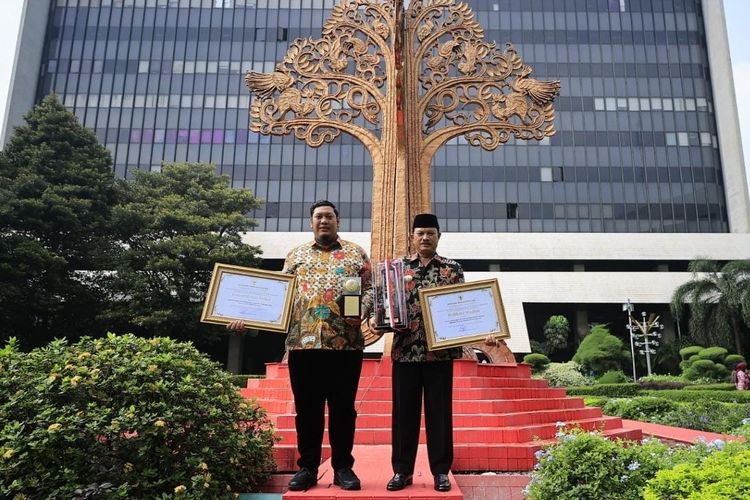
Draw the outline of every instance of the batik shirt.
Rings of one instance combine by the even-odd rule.
[[[361,247],[351,242],[340,239],[330,247],[325,249],[312,242],[301,245],[290,251],[286,258],[283,271],[287,273],[296,275],[296,291],[292,312],[291,325],[286,341],[287,350],[310,349],[359,350],[364,349],[364,341],[359,324],[351,326],[342,316],[342,292],[346,278],[361,276],[363,297],[362,309],[367,315],[371,306],[371,295],[370,291],[371,273],[370,262],[366,253]]]
[[[419,299],[419,289],[456,284],[464,282],[463,270],[460,264],[455,261],[436,255],[426,266],[422,266],[418,254],[403,258],[405,275],[406,303],[410,323],[408,330],[395,332],[391,353],[394,361],[407,362],[438,361],[459,358],[462,354],[462,348],[452,348],[428,351],[421,306]]]

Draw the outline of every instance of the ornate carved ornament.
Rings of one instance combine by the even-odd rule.
[[[286,55],[273,73],[248,73],[245,78],[246,84],[257,97],[250,107],[251,130],[263,134],[282,135],[294,132],[295,136],[313,147],[332,141],[342,132],[350,133],[371,149],[378,146],[388,122],[388,93],[396,91],[389,86],[389,76],[395,75],[393,50],[395,21],[394,3],[367,0],[344,0],[334,8],[322,31],[323,37],[319,39],[298,39],[292,43]]]
[[[531,78],[532,68],[524,63],[512,44],[508,43],[505,52],[498,51],[494,43],[484,42],[484,32],[468,5],[450,0],[424,0],[413,2],[406,13],[408,65],[418,81],[415,98],[425,149],[433,149],[455,136],[464,135],[470,144],[491,150],[506,142],[512,137],[523,140],[540,140],[555,133],[553,100],[560,92],[560,81],[544,81]]]

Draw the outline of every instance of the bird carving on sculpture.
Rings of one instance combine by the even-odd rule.
[[[457,65],[458,70],[465,74],[470,74],[475,70],[476,62],[478,55],[478,47],[472,43],[468,42],[464,42],[462,45],[462,51],[461,56],[464,60]]]
[[[281,92],[290,87],[294,82],[294,78],[286,73],[278,70],[271,73],[248,72],[245,77],[245,82],[248,88],[261,99],[265,99],[271,97],[275,91]]]
[[[500,120],[506,120],[515,115],[522,119],[527,115],[530,106],[529,99],[539,106],[544,106],[552,102],[559,93],[560,89],[560,81],[542,81],[527,77],[533,71],[530,66],[524,65],[519,74],[511,86],[512,91],[506,95],[502,94],[493,96],[490,108],[493,115]]]
[[[557,95],[559,95],[561,85],[559,81],[544,81],[528,78],[532,71],[531,66],[525,65],[512,85],[512,87],[515,91],[527,95],[539,106],[543,106],[552,102]]]
[[[278,99],[278,114],[279,112],[282,116],[290,110],[297,114],[299,116],[308,116],[313,110],[315,105],[311,102],[302,100],[302,94],[297,88],[286,88],[281,94]]]
[[[459,42],[453,39],[451,39],[443,43],[438,49],[438,54],[427,59],[426,63],[431,69],[435,70],[443,66],[444,62],[450,57],[454,50],[459,44]]]

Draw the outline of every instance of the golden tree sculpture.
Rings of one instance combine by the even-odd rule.
[[[415,213],[431,211],[430,190],[430,167],[436,151],[449,140],[462,135],[471,144],[491,151],[514,137],[519,140],[540,140],[554,134],[554,98],[560,93],[560,82],[532,79],[532,70],[509,43],[503,52],[484,40],[484,33],[468,5],[449,0],[414,0],[405,11],[402,0],[342,0],[332,11],[319,39],[296,39],[273,73],[248,72],[244,80],[255,96],[250,108],[251,130],[266,135],[293,134],[314,148],[334,140],[344,131],[359,140],[370,153],[373,165],[372,256],[376,259],[390,258],[407,252],[410,220]]]

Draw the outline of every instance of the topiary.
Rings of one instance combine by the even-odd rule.
[[[604,325],[594,325],[588,335],[583,339],[576,352],[573,358],[574,361],[580,364],[585,372],[603,373],[609,370],[617,370],[621,369],[622,364],[630,359],[629,353],[623,351],[623,341],[611,334]]]
[[[733,448],[716,452],[710,455],[697,465],[689,463],[679,464],[673,468],[661,470],[647,483],[643,498],[647,500],[676,499],[739,499],[750,498],[750,450]]]
[[[3,425],[0,429],[0,498],[77,498],[106,497],[153,498],[181,493],[193,498],[222,498],[249,491],[265,481],[275,467],[272,455],[273,429],[263,410],[241,398],[227,373],[190,345],[164,338],[142,339],[132,335],[114,336],[98,339],[84,338],[72,346],[62,339],[26,354],[9,345],[0,356],[0,409]]]
[[[688,360],[691,356],[696,355],[705,347],[701,346],[693,345],[680,349],[679,352],[680,355],[683,360]]]
[[[631,381],[631,378],[626,375],[620,370],[611,370],[606,372],[600,377],[596,381],[597,384],[614,384],[627,383]]]
[[[746,360],[742,355],[737,354],[729,354],[724,358],[723,363],[730,370],[734,369],[735,365]]]
[[[550,386],[557,387],[565,387],[589,385],[593,383],[592,379],[585,376],[580,372],[580,365],[572,361],[565,363],[551,363],[541,372],[537,376],[548,381]]]
[[[699,359],[692,362],[688,368],[683,373],[684,378],[691,380],[695,380],[701,378],[705,378],[713,380],[723,380],[727,378],[729,374],[729,370],[722,364],[716,363],[709,359]]]
[[[728,353],[728,350],[722,347],[710,347],[700,350],[698,354],[700,359],[707,359],[712,361],[715,363],[723,363]]]
[[[550,362],[549,358],[543,354],[537,353],[532,353],[527,355],[523,357],[523,362],[531,365],[534,373],[538,372],[544,369]]]

